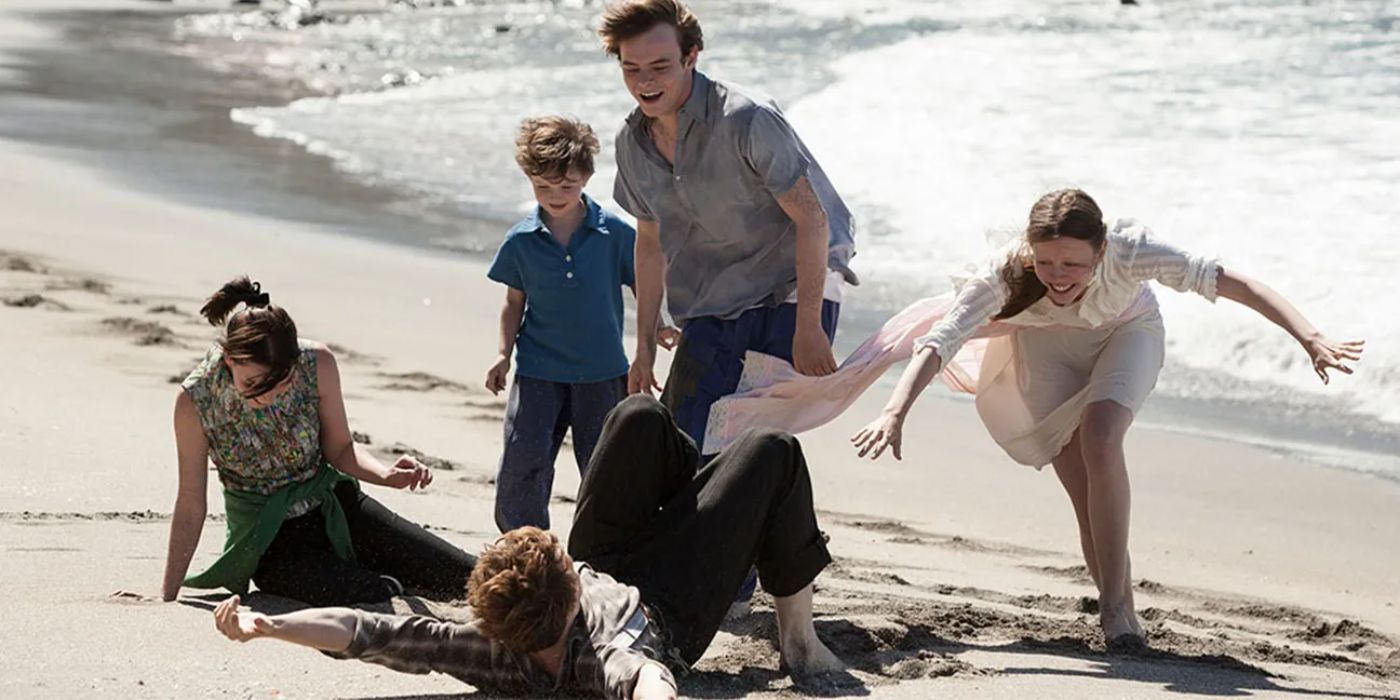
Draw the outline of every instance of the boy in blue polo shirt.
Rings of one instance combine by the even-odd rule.
[[[628,361],[623,348],[623,286],[633,287],[635,229],[581,193],[594,171],[593,159],[600,145],[589,125],[560,116],[526,119],[518,131],[516,160],[532,184],[538,207],[508,232],[489,269],[488,278],[508,286],[501,318],[499,356],[486,374],[486,387],[495,394],[506,387],[513,349],[518,366],[509,394],[504,432],[504,448],[496,483],[495,520],[501,532],[528,525],[547,529],[555,460],[566,430],[572,429],[574,454],[581,473],[586,468],[608,412],[627,394]]]

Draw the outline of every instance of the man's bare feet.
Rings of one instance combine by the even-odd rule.
[[[808,638],[797,639],[784,641],[780,652],[782,665],[790,675],[798,677],[846,670],[847,666],[817,638],[814,633]]]

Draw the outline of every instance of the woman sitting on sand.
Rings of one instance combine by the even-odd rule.
[[[1216,260],[1195,257],[1152,238],[1147,230],[1122,220],[1107,228],[1098,205],[1083,191],[1068,189],[1045,194],[1032,208],[1024,238],[1008,256],[1000,256],[986,271],[964,283],[948,311],[913,343],[914,357],[879,418],[851,438],[862,456],[879,457],[888,447],[898,460],[905,418],[919,394],[973,336],[998,335],[987,326],[1000,324],[1002,334],[986,342],[976,386],[978,411],[992,436],[1016,461],[1039,468],[1051,462],[1075,509],[1086,567],[1099,589],[1101,625],[1110,647],[1141,646],[1145,639],[1134,609],[1128,550],[1130,494],[1123,447],[1125,434],[1154,385],[1164,360],[1164,328],[1148,280],[1215,300],[1218,295],[1251,308],[1292,335],[1305,349],[1324,384],[1330,368],[1351,374],[1344,360],[1358,361],[1364,342],[1335,343],[1320,334],[1292,305],[1267,286],[1221,266]]]
[[[476,558],[401,518],[361,491],[359,481],[400,489],[418,489],[431,483],[432,471],[406,455],[388,467],[353,442],[346,415],[335,358],[325,346],[300,340],[291,317],[245,276],[226,283],[200,310],[213,326],[227,322],[223,336],[182,384],[174,415],[180,484],[173,516],[163,588],[164,600],[175,600],[182,584],[196,588],[222,588],[245,594],[250,579],[263,591],[320,606],[382,601],[403,592],[403,585],[445,598],[460,597]],[[205,521],[207,472],[211,458],[224,488],[228,535],[222,556],[203,574],[185,577]]]

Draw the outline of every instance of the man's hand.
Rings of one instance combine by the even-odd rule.
[[[632,695],[632,700],[677,700],[677,690],[668,682],[659,665],[655,663],[647,663],[639,670],[637,682]]]
[[[499,355],[496,360],[488,370],[485,380],[485,388],[494,395],[496,395],[507,387],[507,379],[511,364],[511,359],[509,355]]]
[[[276,629],[275,623],[266,615],[251,611],[239,613],[240,596],[235,595],[220,603],[214,610],[215,625],[219,632],[231,640],[241,642],[271,635]]]
[[[433,478],[432,471],[409,455],[401,455],[393,465],[389,467],[389,472],[384,477],[383,485],[393,488],[415,490],[424,488],[430,484]]]
[[[678,329],[668,325],[658,329],[657,334],[657,344],[661,347],[667,350],[674,349],[679,343],[683,333]]]
[[[644,393],[652,395],[653,391],[660,392],[662,387],[654,376],[654,354],[649,354],[639,351],[633,361],[628,373],[628,394]]]
[[[828,337],[819,325],[804,324],[799,322],[793,339],[793,366],[800,374],[811,376],[822,376],[834,373],[837,366]]]

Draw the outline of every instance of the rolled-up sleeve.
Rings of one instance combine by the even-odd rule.
[[[1007,297],[1006,285],[994,272],[980,277],[976,277],[964,283],[947,314],[932,326],[929,333],[916,339],[914,343],[914,352],[930,346],[934,347],[941,360],[940,367],[947,367],[965,342],[992,319],[1005,304]]]
[[[1220,266],[1218,258],[1193,255],[1173,245],[1156,239],[1147,228],[1142,228],[1131,237],[1133,252],[1130,264],[1130,274],[1137,280],[1155,280],[1163,285],[1180,292],[1193,292],[1212,302],[1217,300],[1217,283]]]
[[[800,179],[808,174],[811,162],[804,152],[801,143],[789,123],[775,108],[760,105],[755,108],[749,123],[747,137],[742,144],[745,159],[769,192],[775,197],[781,196],[794,186]]]

